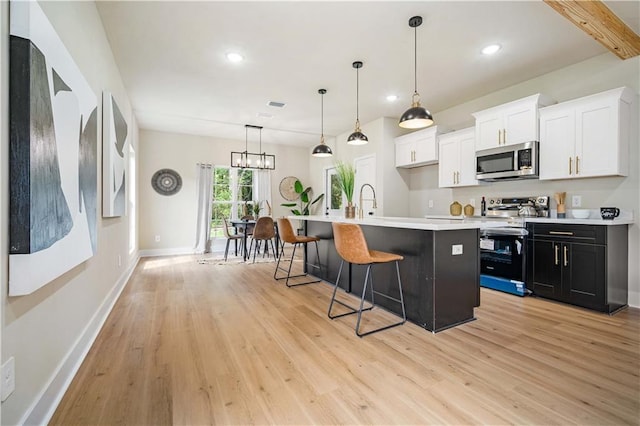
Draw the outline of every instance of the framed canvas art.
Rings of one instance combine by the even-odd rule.
[[[127,123],[112,94],[105,91],[103,95],[103,196],[102,213],[103,217],[118,217],[126,214],[126,161],[128,129]]]
[[[29,294],[93,256],[97,250],[97,98],[36,1],[11,1],[10,6],[10,64],[9,68],[10,128],[9,159],[10,194],[9,265],[9,296]]]

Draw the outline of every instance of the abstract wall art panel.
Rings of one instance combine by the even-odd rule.
[[[114,217],[126,215],[126,162],[128,127],[126,121],[112,94],[104,91],[103,96],[103,194],[102,213],[103,217]]]
[[[11,1],[10,6],[10,64],[9,79],[10,115],[9,173],[10,201],[9,296],[29,294],[90,258],[97,252],[97,98],[36,1]]]

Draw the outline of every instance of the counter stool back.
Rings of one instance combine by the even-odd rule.
[[[403,324],[407,321],[398,261],[403,260],[403,256],[395,254],[368,249],[367,243],[361,228],[358,224],[332,222],[334,241],[336,250],[341,258],[341,262],[328,311],[329,318],[333,319],[352,314],[357,314],[355,329],[356,335],[360,337]],[[338,285],[343,267],[345,261],[353,264],[366,265],[366,273],[359,307],[355,308],[336,299]],[[392,301],[399,303],[402,309],[402,321],[391,324],[362,333],[360,331],[360,325],[363,312],[373,309],[375,303],[374,295],[378,295]],[[381,293],[374,290],[371,271],[373,264],[395,262],[399,294],[399,299],[386,294]],[[332,309],[335,302],[349,309],[348,312],[332,316]],[[365,308],[364,303],[368,285],[370,285],[371,299],[371,305]]]
[[[318,245],[319,238],[315,236],[303,236],[297,235],[294,231],[290,221],[286,218],[278,218],[277,220],[279,237],[283,244],[279,255],[274,274],[274,279],[278,280],[285,279],[286,287],[291,287],[319,282],[322,280],[314,280],[292,284],[289,284],[289,280],[292,278],[307,276],[309,275],[305,273],[295,275],[291,275],[291,271],[297,247],[300,245],[305,245],[312,242],[315,243],[316,254],[318,261],[318,265],[307,263],[306,266],[318,269],[321,274],[321,269]],[[293,251],[290,259],[284,259],[285,263],[288,260],[289,264],[288,270],[279,266],[284,256],[284,248],[287,243],[293,245]],[[287,272],[287,276],[278,276],[279,271]]]

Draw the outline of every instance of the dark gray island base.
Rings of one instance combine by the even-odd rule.
[[[474,307],[479,306],[480,290],[479,282],[480,258],[478,229],[433,230],[413,229],[371,225],[360,223],[370,249],[391,252],[404,256],[404,260],[400,262],[400,272],[408,320],[432,332],[438,332],[474,319]],[[331,221],[305,220],[307,235],[315,235],[321,238],[319,244],[322,275],[314,269],[313,274],[330,283],[335,283],[341,260],[335,249]],[[374,265],[373,282],[376,290],[398,298],[395,274],[395,264]],[[364,283],[365,266],[349,264],[348,273],[343,272],[339,285],[344,290],[360,297]],[[401,315],[400,306],[381,298],[376,298],[376,304]],[[316,251],[309,249],[307,253],[309,262],[317,263]],[[452,255],[453,246],[462,247],[461,254]]]

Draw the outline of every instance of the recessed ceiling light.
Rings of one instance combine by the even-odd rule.
[[[486,55],[491,55],[495,53],[501,49],[501,46],[498,44],[493,44],[487,46],[482,49],[482,53]]]
[[[268,113],[263,112],[259,112],[256,114],[257,118],[265,119],[269,119],[273,118],[273,115]]]
[[[226,58],[231,62],[241,62],[244,58],[241,54],[234,52],[229,52],[231,53],[227,53]]]
[[[387,95],[386,98],[386,100],[390,102],[394,102],[394,101],[398,100],[398,96],[396,95]]]

